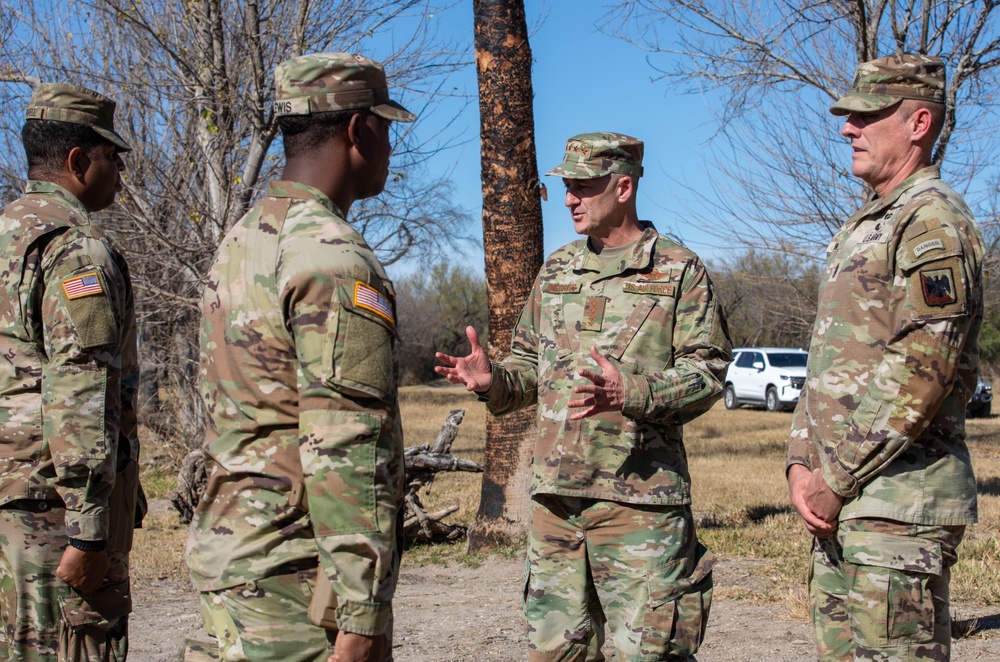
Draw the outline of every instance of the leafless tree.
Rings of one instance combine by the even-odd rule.
[[[484,242],[489,313],[489,353],[491,360],[499,360],[509,352],[512,332],[543,260],[542,222],[532,109],[531,58],[523,0],[473,0],[476,62],[479,90]],[[536,432],[534,407],[498,418],[488,417],[483,481],[479,512],[469,535],[471,550],[479,550],[519,537],[526,528],[530,463]]]
[[[0,10],[31,29],[15,31],[6,49],[2,73],[5,80],[65,80],[101,90],[119,101],[117,121],[136,149],[127,156],[126,192],[104,221],[127,251],[138,293],[148,424],[160,413],[162,426],[190,446],[199,443],[202,419],[197,391],[197,329],[202,281],[221,237],[246,210],[268,181],[283,165],[271,106],[274,67],[280,61],[306,52],[355,51],[369,54],[371,34],[392,27],[393,52],[379,55],[396,90],[403,89],[407,105],[419,112],[433,99],[460,58],[427,23],[433,9],[427,0],[157,0],[82,0],[69,4],[28,0],[0,0]],[[394,125],[399,131],[387,193],[355,207],[351,220],[386,263],[456,247],[462,240],[463,213],[452,204],[444,174],[430,178],[423,167],[429,148],[416,145],[406,126]],[[23,118],[16,112],[0,116],[6,135],[17,131]],[[23,167],[10,167],[15,153],[1,157],[3,172],[23,172]],[[31,90],[17,89],[22,104]]]
[[[731,340],[734,346],[770,346],[807,348],[816,314],[819,268],[816,262],[778,251],[760,252],[748,251],[718,264],[712,264],[713,281],[725,312]]]
[[[751,248],[788,251],[814,256],[857,205],[864,190],[848,169],[849,157],[828,106],[848,89],[857,63],[901,51],[941,56],[948,64],[947,120],[933,158],[937,164],[944,162],[948,181],[965,192],[994,248],[998,239],[996,207],[990,197],[996,185],[998,87],[997,73],[1000,62],[1000,28],[996,0],[625,0],[614,4],[602,28],[644,49],[661,80],[682,91],[707,93],[719,124],[706,165],[710,167],[713,190],[700,198],[720,235]]]

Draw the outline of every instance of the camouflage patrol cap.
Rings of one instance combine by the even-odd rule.
[[[386,75],[381,64],[361,55],[345,53],[318,53],[300,56],[280,63],[275,70],[275,93],[274,112],[276,116],[305,115],[320,112],[369,109],[377,115],[393,121],[412,122],[417,117],[389,97]]]
[[[904,99],[913,99],[944,104],[946,84],[945,64],[940,58],[922,55],[902,54],[879,58],[862,64],[858,67],[849,93],[830,107],[830,113],[841,116],[854,112],[863,113],[875,112],[891,106]]]
[[[589,179],[601,177],[610,173],[620,173],[638,177],[642,176],[643,141],[626,135],[607,132],[578,134],[567,141],[563,163],[545,174],[571,179]]]
[[[26,108],[25,119],[66,122],[89,126],[101,136],[115,145],[119,151],[132,151],[131,147],[114,129],[115,102],[101,94],[79,86],[62,83],[42,83],[35,88]]]

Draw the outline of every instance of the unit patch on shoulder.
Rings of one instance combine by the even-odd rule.
[[[394,314],[389,300],[374,288],[360,281],[356,281],[354,293],[354,304],[359,307],[370,311],[389,321],[390,323],[395,324]]]
[[[956,302],[954,275],[951,268],[945,268],[922,270],[919,275],[925,303],[929,306],[936,307],[943,307]]]
[[[103,287],[96,271],[87,273],[66,278],[62,281],[62,286],[67,298],[71,300],[104,293]]]

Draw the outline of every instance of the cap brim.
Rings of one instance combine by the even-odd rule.
[[[843,116],[853,113],[872,113],[880,111],[893,105],[901,101],[901,98],[897,97],[878,95],[868,95],[853,93],[845,96],[830,107],[830,112],[836,116]]]
[[[128,152],[132,151],[131,146],[119,135],[115,132],[102,128],[91,126],[97,133],[111,142],[118,148],[118,151],[124,152]]]
[[[596,170],[592,169],[584,170],[576,163],[563,162],[555,168],[545,173],[546,176],[554,176],[569,179],[594,179],[602,177],[609,174],[610,170],[604,171]]]
[[[371,111],[379,116],[392,121],[403,122],[414,122],[418,117],[396,102],[391,100],[371,107]]]

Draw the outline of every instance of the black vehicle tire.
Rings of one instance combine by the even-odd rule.
[[[982,405],[979,410],[979,416],[985,418],[991,418],[991,410],[992,402],[987,402]]]
[[[774,412],[779,411],[781,407],[776,389],[772,386],[767,388],[765,400],[765,406],[767,411]]]
[[[725,386],[724,395],[724,403],[727,409],[737,409],[741,404],[735,394],[735,390],[731,384]]]

